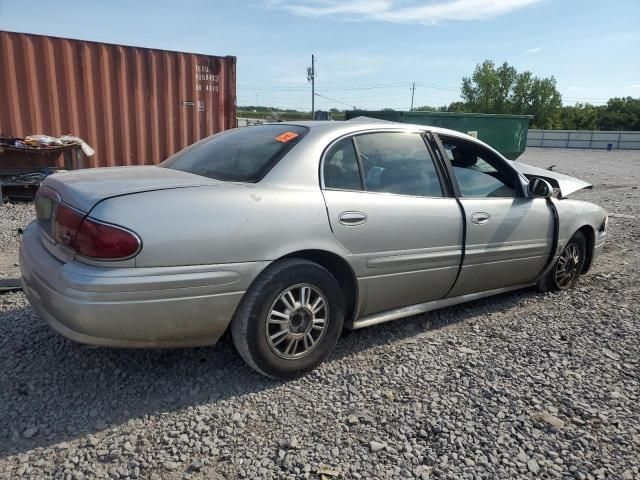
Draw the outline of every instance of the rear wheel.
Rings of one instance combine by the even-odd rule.
[[[338,283],[328,270],[313,262],[292,258],[276,262],[260,275],[245,295],[232,321],[231,332],[235,346],[247,364],[262,374],[275,378],[291,378],[314,368],[328,357],[337,343],[342,329],[344,313],[344,299]]]
[[[541,290],[545,291],[550,290],[565,290],[574,287],[584,267],[586,259],[586,240],[582,232],[577,232],[569,241],[565,247],[555,265],[543,280],[539,286]]]

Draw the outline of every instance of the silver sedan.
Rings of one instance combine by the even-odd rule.
[[[286,378],[314,368],[331,354],[344,328],[356,329],[508,291],[537,285],[542,290],[571,288],[604,248],[608,215],[597,205],[566,198],[573,191],[591,186],[580,180],[506,160],[489,146],[464,134],[444,129],[360,119],[346,122],[306,122],[265,125],[232,130],[202,140],[156,166],[92,169],[51,175],[42,185],[36,199],[37,219],[24,230],[20,256],[24,290],[33,307],[57,332],[82,343],[122,347],[176,347],[214,344],[228,328],[238,351],[250,366],[268,376]]]

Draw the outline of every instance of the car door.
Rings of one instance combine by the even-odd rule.
[[[553,242],[554,228],[553,212],[545,199],[525,196],[521,176],[498,155],[478,142],[441,135],[440,140],[450,166],[454,184],[466,217],[466,238],[463,264],[458,281],[448,296],[451,297],[529,283],[537,277],[548,261]]]
[[[363,314],[370,314],[438,299],[445,296],[455,282],[462,256],[463,224],[461,211],[455,200],[442,185],[441,178],[442,172],[436,165],[421,133],[409,133],[402,131],[377,131],[344,137],[330,146],[323,157],[321,181],[331,227],[335,236],[355,256],[356,274],[366,297]]]

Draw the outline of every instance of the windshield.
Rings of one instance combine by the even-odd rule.
[[[282,125],[264,125],[238,128],[220,133],[202,140],[176,153],[163,162],[159,166],[196,174],[219,180],[255,183],[262,179],[274,165],[302,139],[309,129],[304,127],[281,124]]]

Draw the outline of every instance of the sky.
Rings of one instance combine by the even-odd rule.
[[[311,91],[306,75],[313,53],[316,57],[316,97],[316,109],[351,108],[375,109],[385,107],[408,110],[411,102],[411,84],[416,81],[414,106],[439,106],[458,100],[462,76],[469,76],[477,64],[488,58],[498,64],[507,61],[520,71],[529,70],[538,76],[554,76],[565,104],[585,103],[601,104],[616,96],[640,97],[640,0],[478,0],[146,0],[74,1],[0,0],[0,30],[24,32],[215,55],[237,56],[238,105],[264,105],[310,111]]]

